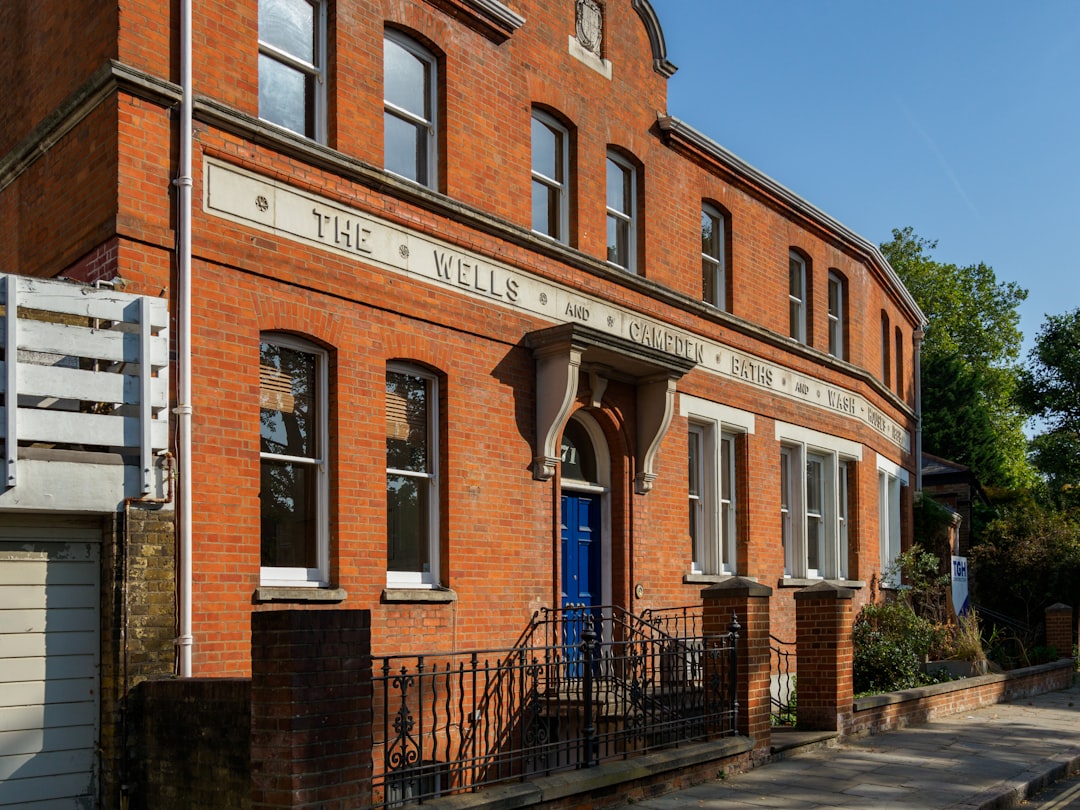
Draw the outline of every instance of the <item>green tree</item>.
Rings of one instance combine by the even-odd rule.
[[[1030,629],[1030,635],[1022,640],[1029,645],[1037,640],[1043,621],[1045,608],[1057,602],[1076,605],[1080,596],[1080,524],[1066,513],[1037,503],[1030,496],[1000,510],[999,515],[987,525],[979,542],[972,550],[974,599],[980,606],[989,607],[1015,619],[1021,619]]]
[[[1018,362],[1022,337],[1017,308],[1028,292],[1014,283],[999,281],[991,267],[981,263],[964,266],[940,262],[930,256],[938,242],[920,237],[909,227],[893,230],[893,240],[881,245],[881,250],[926,315],[929,324],[922,347],[922,393],[924,449],[970,467],[985,485],[1010,488],[1030,485],[1035,480],[1026,454],[1027,442],[1022,429],[1026,415],[1015,398],[1020,369]]]
[[[1060,506],[1080,506],[1080,308],[1064,314],[1047,316],[1029,356],[1029,365],[1022,371],[1016,399],[1028,412],[1042,421],[1047,429],[1031,442],[1031,458],[1036,468],[1045,476],[1052,499]]]

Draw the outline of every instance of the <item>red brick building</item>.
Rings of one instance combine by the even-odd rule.
[[[668,111],[665,86],[673,71],[660,22],[646,0],[192,0],[190,63],[178,4],[43,0],[0,8],[0,43],[14,72],[0,118],[0,270],[17,275],[123,282],[123,295],[168,302],[172,407],[154,412],[169,423],[170,456],[155,455],[160,481],[102,496],[98,510],[57,497],[32,509],[101,516],[101,734],[107,738],[126,689],[140,677],[173,670],[173,634],[179,638],[180,675],[245,676],[253,610],[370,608],[375,651],[466,649],[510,644],[537,608],[581,601],[639,610],[699,603],[702,587],[738,574],[770,587],[772,632],[793,641],[794,592],[821,579],[847,583],[864,602],[885,561],[908,543],[917,459],[919,309],[876,247],[692,127],[693,110]],[[156,535],[141,533],[132,511],[154,515]],[[174,466],[179,473],[175,494],[163,483]],[[0,500],[7,521],[23,506]]]

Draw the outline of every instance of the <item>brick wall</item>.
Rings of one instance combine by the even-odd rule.
[[[250,597],[258,583],[258,466],[256,356],[259,330],[280,329],[308,336],[332,351],[332,580],[349,595],[345,604],[372,608],[376,643],[447,649],[513,641],[538,605],[558,603],[558,489],[533,480],[528,469],[535,440],[534,360],[521,345],[521,335],[549,324],[298,243],[252,232],[196,209],[196,367],[210,371],[196,392],[197,464],[215,498],[197,506],[196,665],[198,671],[244,675],[248,665],[233,642],[246,638]],[[669,289],[698,297],[700,261],[700,208],[703,197],[718,201],[731,215],[735,313],[780,334],[787,334],[786,264],[789,245],[798,245],[812,261],[813,346],[826,344],[826,273],[835,266],[849,278],[852,361],[876,369],[881,307],[899,324],[904,318],[856,251],[838,248],[723,172],[706,170],[647,133],[663,103],[663,81],[653,70],[643,25],[627,4],[610,4],[611,57],[621,66],[610,83],[562,54],[573,11],[535,2],[514,8],[531,21],[499,47],[426,4],[371,2],[349,18],[333,21],[340,66],[334,96],[337,150],[381,166],[381,101],[376,83],[355,80],[381,71],[382,19],[406,27],[445,60],[447,140],[441,191],[523,228],[529,227],[529,109],[535,102],[555,111],[574,127],[575,247],[592,260],[604,256],[604,148],[613,143],[643,163],[643,276]],[[763,344],[755,335],[718,325],[599,272],[586,274],[527,240],[505,240],[411,199],[389,198],[381,190],[252,144],[233,134],[206,127],[197,144],[194,197],[202,199],[203,161],[213,156],[290,182],[389,220],[685,328],[719,336],[736,348],[769,356],[805,374],[854,388],[873,399],[890,416],[908,421],[890,399],[827,363]],[[384,463],[381,395],[387,360],[416,360],[443,375],[445,402],[444,445],[443,582],[458,595],[454,604],[384,604],[385,499],[377,480]],[[600,411],[591,411],[604,431],[611,454],[611,600],[637,609],[694,603],[701,585],[684,581],[690,563],[686,529],[685,423],[677,418],[657,457],[658,484],[645,498],[632,493],[636,406],[631,386],[611,383]],[[679,383],[680,390],[759,415],[758,431],[745,439],[742,571],[771,586],[784,576],[779,534],[779,490],[773,418],[860,441],[866,448],[856,488],[862,510],[853,542],[868,577],[877,569],[876,451],[905,460],[877,435],[845,418],[694,371]],[[241,93],[256,82],[254,54],[238,48],[238,37],[219,35],[202,90],[251,113],[255,97]],[[221,8],[241,32],[251,23],[251,6]],[[794,631],[791,591],[775,596],[787,606],[776,629]],[[217,60],[237,68],[224,81]]]
[[[146,680],[133,689],[128,702],[129,764],[125,792],[130,810],[247,810],[250,806],[250,707],[251,685],[247,679]],[[118,802],[106,806],[121,807]]]
[[[92,284],[99,281],[112,279],[116,275],[118,260],[118,245],[115,237],[95,247],[78,261],[67,268],[63,274],[65,278],[85,283]]]
[[[136,504],[108,518],[103,549],[101,685],[101,788],[105,806],[118,807],[120,786],[130,779],[123,757],[133,725],[130,715],[132,692],[144,681],[170,675],[175,672],[174,514],[171,510]]]
[[[47,277],[56,276],[66,267],[116,235],[117,181],[116,97],[107,99],[87,114],[76,128],[55,140],[45,139],[33,162],[26,163],[24,169],[3,179],[12,181],[0,194],[0,232],[6,235],[0,243],[0,271]],[[162,189],[167,188],[167,178],[162,178]],[[10,95],[22,97],[30,94],[21,92]],[[75,47],[69,47],[66,52],[80,51]]]
[[[798,699],[797,723],[800,728],[818,730],[838,730],[849,710],[853,694],[852,591],[825,583],[819,583],[796,592],[796,649],[798,661],[797,695]]]
[[[197,675],[247,675],[251,613],[305,605],[253,602],[259,583],[259,456],[258,343],[261,330],[291,331],[327,349],[330,357],[330,570],[344,608],[370,608],[378,652],[476,647],[512,642],[537,606],[559,603],[559,483],[534,481],[528,468],[535,445],[535,363],[521,338],[549,321],[416,281],[378,266],[209,214],[203,209],[205,161],[212,158],[340,203],[407,229],[766,359],[798,374],[852,390],[912,431],[911,410],[878,384],[881,310],[907,333],[916,325],[863,245],[828,230],[745,176],[659,131],[656,114],[667,112],[666,79],[655,71],[647,30],[627,0],[605,3],[605,55],[616,66],[608,80],[567,54],[566,41],[574,29],[573,4],[523,0],[513,6],[529,22],[504,40],[462,23],[457,3],[365,0],[330,10],[327,150],[258,124],[258,0],[200,3],[193,30],[199,102],[195,125],[194,210],[194,667]],[[30,88],[51,72],[57,90],[19,100],[20,112],[39,117],[76,93],[109,56],[149,76],[142,84],[120,82],[40,159],[0,190],[0,268],[49,276],[65,265],[89,278],[106,258],[137,293],[173,297],[175,110],[175,26],[167,5],[140,0],[125,5],[125,15],[92,17],[93,4],[83,1],[67,16],[23,37],[35,19],[6,8],[0,24],[13,64],[43,63]],[[870,428],[845,416],[696,370],[679,382],[679,391],[753,413],[758,427],[740,442],[739,572],[774,588],[783,577],[775,420],[860,442],[864,452],[852,490],[852,573],[869,584],[878,566],[875,452],[913,469],[910,458]],[[686,420],[676,418],[657,456],[657,485],[648,496],[634,495],[637,409],[632,387],[615,380],[593,414],[610,448],[610,599],[634,610],[696,603],[701,583],[688,582]],[[441,604],[384,600],[386,549],[384,387],[386,362],[397,358],[425,364],[443,381],[441,579],[458,600]],[[433,194],[378,172],[383,163],[382,49],[385,27],[404,29],[440,57],[441,178]],[[530,112],[537,105],[559,117],[573,133],[571,237],[565,249],[530,234]],[[640,281],[605,266],[605,152],[610,145],[640,166]],[[732,319],[700,306],[700,212],[708,199],[730,215]],[[810,277],[810,348],[802,351],[787,341],[787,255],[792,247],[806,255]],[[834,267],[847,279],[849,366],[827,358],[827,275]],[[795,622],[791,588],[776,589],[773,631],[792,639]],[[25,137],[27,115],[0,117],[4,144]],[[92,47],[60,48],[74,28],[93,40]],[[905,352],[904,389],[910,406],[911,351]],[[584,387],[574,407],[588,407]],[[224,112],[207,112],[207,98]]]
[[[733,619],[739,624],[736,694],[738,709],[737,733],[752,740],[751,761],[759,764],[767,759],[771,743],[770,711],[770,680],[771,672],[769,599],[772,589],[757,583],[738,577],[702,590],[701,597],[703,604],[703,633],[706,639],[727,634]],[[706,670],[705,681],[711,677]]]
[[[1001,674],[992,674],[886,694],[856,699],[854,703],[854,711],[842,730],[843,735],[874,734],[928,721],[934,718],[994,704],[1066,688],[1074,682],[1075,662],[1070,659]]]
[[[116,53],[118,7],[104,7],[93,0],[46,0],[31,7],[17,3],[6,3],[0,6],[0,46],[2,52],[14,56],[7,78],[18,91],[6,93],[6,102],[0,110],[0,156],[4,155],[53,112],[96,69]]]
[[[372,703],[371,698],[370,614],[366,611],[281,611],[253,615],[252,678],[143,680],[129,693],[122,725],[128,742],[123,794],[133,810],[166,810],[197,807],[209,810],[265,810],[269,808],[351,810],[371,804]]]
[[[283,808],[319,810],[355,810],[371,805],[372,700],[371,696],[370,615],[367,611],[279,611],[252,615],[251,750],[252,810]]]
[[[1073,611],[1072,607],[1061,603],[1057,603],[1045,609],[1046,635],[1046,645],[1055,648],[1059,657],[1067,657],[1072,655],[1075,637],[1074,632],[1076,625],[1073,618]]]

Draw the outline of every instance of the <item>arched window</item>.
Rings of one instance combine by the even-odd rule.
[[[895,329],[895,353],[894,357],[896,390],[900,397],[903,398],[905,394],[904,387],[903,342],[903,333],[898,325]]]
[[[807,343],[808,275],[806,261],[802,255],[793,250],[789,254],[789,336],[801,343]]]
[[[727,236],[729,218],[716,206],[706,203],[702,205],[701,222],[702,264],[702,300],[723,310],[729,310],[727,297],[728,279]]]
[[[326,141],[326,3],[319,0],[259,0],[259,117],[320,142]]]
[[[575,419],[570,419],[564,429],[561,445],[562,478],[589,483],[598,483],[597,461],[593,444],[584,425]]]
[[[540,110],[534,110],[532,118],[532,230],[565,243],[569,240],[570,187],[569,182],[569,131],[552,116]]]
[[[830,270],[828,276],[828,326],[829,354],[841,359],[845,359],[847,322],[846,315],[846,291],[844,279],[838,271]]]
[[[887,312],[881,311],[881,348],[882,370],[882,380],[887,387],[891,384],[891,342],[892,338],[889,318]]]
[[[260,345],[261,585],[329,585],[328,540],[328,463],[327,352],[293,336],[271,333],[263,336]]]
[[[396,31],[387,30],[384,43],[384,165],[387,170],[427,187],[434,188],[437,180],[437,60],[432,53],[415,41]]]
[[[637,201],[637,171],[624,157],[609,150],[606,163],[607,247],[606,259],[609,263],[632,273],[638,272],[636,250],[638,220]]]
[[[440,499],[439,492],[439,380],[430,372],[408,364],[390,363],[386,373],[386,465],[387,487],[387,586],[392,587],[431,587],[439,584],[440,561],[439,556]]]

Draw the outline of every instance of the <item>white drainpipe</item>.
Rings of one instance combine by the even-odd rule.
[[[192,0],[180,0],[180,64],[182,95],[179,131],[179,149],[180,171],[175,182],[178,189],[177,240],[178,291],[177,302],[179,378],[176,413],[178,417],[179,567],[178,584],[179,636],[178,675],[189,678],[192,673],[192,516],[191,389],[191,218],[193,129],[192,124]]]

